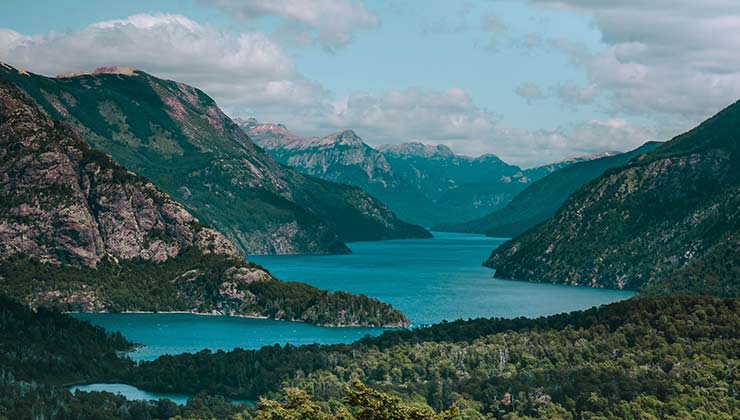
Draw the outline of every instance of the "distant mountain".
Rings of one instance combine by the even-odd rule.
[[[543,178],[532,183],[511,200],[505,207],[479,219],[455,225],[442,225],[434,227],[434,230],[457,232],[484,233],[489,236],[500,237],[512,237],[520,234],[550,218],[572,194],[582,186],[603,174],[606,170],[623,165],[635,157],[651,151],[658,147],[659,143],[649,142],[639,148],[629,152],[619,154],[611,152],[563,161],[572,163],[556,169]]]
[[[580,188],[550,220],[495,249],[485,264],[496,269],[495,277],[624,289],[642,289],[658,293],[673,291],[737,296],[740,291],[740,140],[740,101],[692,130],[633,160],[621,167],[609,170],[602,176]]]
[[[182,206],[147,180],[127,170],[107,155],[91,148],[69,124],[53,120],[24,93],[0,76],[0,295],[7,295],[33,306],[54,306],[64,310],[96,312],[105,311],[187,311],[295,320],[327,325],[404,325],[408,323],[402,314],[388,305],[363,296],[325,292],[304,284],[279,282],[260,266],[248,264],[236,246],[217,231],[203,225]]]
[[[363,187],[376,184],[381,188],[393,188],[397,187],[389,164],[381,153],[367,145],[351,130],[337,132],[325,137],[298,137],[281,124],[256,124],[248,127],[244,122],[236,121],[243,127],[247,128],[247,134],[260,146],[267,150],[278,161],[298,169],[304,173],[324,179]]]
[[[606,157],[613,156],[623,153],[618,151],[607,151],[593,154],[576,156],[556,162],[528,169],[525,170],[526,175],[531,178],[536,180],[544,177],[558,170],[573,164],[583,162],[600,159]]]
[[[69,74],[51,78],[18,71],[10,66],[0,65],[0,77],[9,80],[27,93],[50,115],[74,125],[90,145],[109,154],[118,162],[147,178],[182,204],[197,217],[221,231],[246,253],[334,253],[349,252],[343,241],[387,239],[430,236],[425,229],[400,221],[385,205],[356,188],[324,181],[309,177],[281,165],[251,141],[237,125],[227,117],[205,93],[185,84],[159,79],[135,69],[118,67],[98,69],[94,72]]]
[[[265,149],[278,161],[291,166],[304,173],[325,179],[357,186],[377,197],[403,219],[426,226],[452,221],[463,221],[482,216],[505,205],[520,191],[533,181],[555,170],[555,166],[537,168],[525,171],[516,166],[507,164],[494,155],[485,155],[475,158],[457,155],[445,145],[427,145],[420,143],[409,143],[372,148],[351,130],[338,132],[325,137],[301,137],[291,132],[284,125],[260,123],[254,119],[239,121],[240,125],[256,143]],[[567,166],[570,162],[563,162],[556,167]]]

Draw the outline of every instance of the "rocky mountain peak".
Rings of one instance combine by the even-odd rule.
[[[488,153],[489,154],[484,154],[474,159],[480,162],[493,163],[499,163],[505,164],[503,160],[498,156],[497,155]]]
[[[351,129],[334,133],[327,136],[321,139],[320,144],[333,144],[347,146],[360,146],[365,144],[360,137]]]
[[[435,145],[431,145],[420,142],[408,142],[406,143],[380,146],[379,149],[382,152],[397,156],[410,156],[426,158],[438,157],[445,158],[455,157],[454,153],[448,146],[441,144]]]
[[[58,78],[65,78],[76,77],[86,75],[93,75],[110,74],[130,76],[134,76],[139,70],[133,67],[127,66],[102,66],[104,67],[99,67],[92,71],[65,72],[56,76]]]

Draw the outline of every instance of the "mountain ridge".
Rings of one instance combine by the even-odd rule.
[[[352,130],[344,130],[322,137],[300,137],[281,124],[261,123],[254,118],[238,120],[240,126],[258,145],[266,150],[278,161],[313,176],[357,186],[378,198],[404,219],[426,226],[433,226],[454,219],[461,222],[485,215],[503,206],[531,182],[561,167],[569,165],[577,159],[525,170],[505,162],[492,153],[475,157],[456,155],[447,145],[432,145],[416,142],[380,146],[375,148],[367,144]],[[336,143],[347,136],[351,141]]]
[[[344,241],[429,237],[429,233],[422,228],[401,221],[383,203],[353,187],[330,183],[306,176],[280,164],[260,148],[200,90],[182,83],[159,79],[138,69],[129,73],[111,70],[87,72],[62,78],[51,78],[18,71],[4,64],[0,69],[0,75],[23,89],[49,114],[72,124],[90,145],[109,154],[133,171],[146,176],[200,219],[221,231],[247,254],[283,253],[350,253]]]
[[[736,102],[690,131],[673,138],[656,149],[631,161],[623,166],[607,170],[603,175],[580,188],[548,221],[504,244],[493,252],[484,264],[496,270],[496,277],[636,290],[649,289],[657,285],[665,292],[670,292],[679,281],[684,292],[702,293],[702,286],[710,280],[688,285],[682,277],[701,278],[701,269],[711,274],[712,289],[723,295],[737,295],[740,291],[740,271],[737,258],[740,253],[740,147],[736,137],[740,129],[740,102]],[[721,255],[729,255],[731,259],[720,262]]]

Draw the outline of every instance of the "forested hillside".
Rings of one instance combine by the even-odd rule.
[[[522,280],[636,290],[656,285],[669,293],[674,283],[678,291],[698,293],[714,293],[734,297],[740,290],[739,259],[740,211],[740,143],[736,134],[740,131],[740,103],[735,103],[700,125],[623,166],[608,171],[573,194],[554,216],[544,223],[495,249],[485,264],[496,270],[496,277]],[[685,281],[693,278],[691,285]]]
[[[491,418],[505,419],[506,414],[544,419],[559,418],[688,418],[692,416],[729,420],[740,414],[738,379],[740,371],[740,308],[737,300],[702,297],[637,298],[599,308],[538,319],[486,319],[445,323],[418,330],[391,332],[350,345],[289,347],[272,346],[256,351],[238,350],[226,353],[203,353],[166,357],[142,365],[132,380],[145,389],[186,392],[203,391],[250,398],[265,394],[278,396],[280,388],[294,385],[331,406],[341,401],[345,387],[352,379],[360,379],[375,388],[428,404],[437,411],[457,407],[473,419],[480,413]]]

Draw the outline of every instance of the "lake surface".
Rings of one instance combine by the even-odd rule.
[[[98,384],[78,385],[70,387],[69,391],[73,393],[77,391],[88,392],[101,392],[103,391],[123,396],[130,400],[137,400],[141,401],[167,399],[172,401],[179,405],[185,405],[190,396],[181,394],[158,393],[143,391],[131,385],[116,383],[96,383]],[[230,400],[234,403],[239,404],[254,405],[254,402],[245,400]]]
[[[248,259],[264,266],[280,279],[300,281],[325,289],[362,293],[390,303],[404,312],[415,326],[462,318],[539,316],[582,309],[629,298],[632,292],[522,282],[494,279],[492,270],[481,266],[492,250],[506,240],[479,235],[435,233],[435,239],[350,243],[353,254],[324,256],[253,256]],[[196,351],[206,348],[213,350],[229,350],[238,347],[254,349],[273,344],[344,343],[354,341],[368,334],[375,335],[382,333],[383,329],[353,328],[326,328],[297,323],[267,320],[181,314],[80,314],[75,316],[114,331],[119,331],[130,340],[147,346],[132,353],[132,358],[139,360],[153,359],[161,355]]]
[[[73,386],[69,388],[70,392],[75,393],[76,391],[91,392],[101,392],[103,391],[124,396],[129,400],[151,400],[168,399],[179,405],[185,405],[188,399],[188,395],[174,394],[166,394],[147,392],[126,384],[110,383],[97,383],[99,384],[79,385]]]
[[[402,240],[349,243],[354,254],[321,256],[253,256],[248,259],[265,267],[279,279],[301,281],[323,289],[363,293],[389,303],[403,311],[414,325],[434,324],[440,321],[484,317],[497,317],[540,316],[582,309],[629,298],[633,292],[493,279],[494,271],[481,265],[494,249],[507,240],[480,235],[433,232],[435,238],[424,240]]]
[[[328,328],[293,322],[220,316],[210,316],[186,314],[74,314],[76,318],[86,320],[112,331],[119,331],[131,341],[146,345],[128,354],[135,360],[152,360],[163,354],[176,354],[186,352],[195,352],[205,349],[228,351],[237,347],[248,349],[256,349],[269,345],[289,343],[295,345],[310,344],[318,342],[324,344],[347,343],[355,341],[367,335],[378,335],[385,330],[374,328]]]

